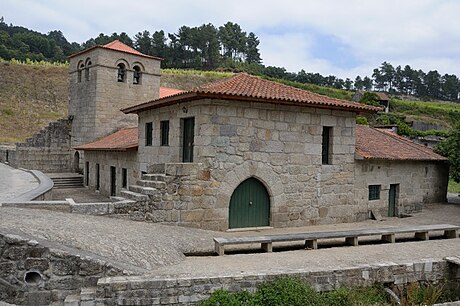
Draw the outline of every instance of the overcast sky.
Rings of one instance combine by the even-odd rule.
[[[209,22],[218,27],[229,21],[238,23],[246,33],[253,32],[260,38],[260,53],[265,65],[285,67],[288,71],[297,72],[301,69],[326,75],[332,74],[343,78],[347,77],[354,78],[357,74],[370,76],[373,69],[386,60],[395,66],[408,64],[415,68],[427,71],[437,69],[441,74],[452,73],[460,77],[460,0],[285,0],[281,1],[267,0],[234,0],[230,1],[208,0],[151,0],[120,1],[116,0],[0,0],[0,14],[8,24],[20,25],[44,33],[60,29],[68,40],[81,43],[101,33],[126,32],[132,37],[138,32],[145,30],[154,31],[163,30],[167,33],[176,32],[181,25],[198,26]]]

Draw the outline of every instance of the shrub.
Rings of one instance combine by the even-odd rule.
[[[367,118],[363,116],[357,116],[356,119],[356,124],[365,125],[369,125]]]
[[[255,305],[291,306],[316,305],[320,305],[320,294],[313,289],[305,282],[297,278],[281,277],[271,282],[265,283],[260,286],[255,294],[254,299]]]

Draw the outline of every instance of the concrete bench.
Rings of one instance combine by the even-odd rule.
[[[261,243],[261,248],[267,252],[272,252],[272,246],[273,242],[284,242],[305,241],[305,247],[311,249],[317,249],[318,246],[317,241],[320,239],[332,239],[345,238],[346,245],[358,246],[358,237],[373,236],[381,236],[381,240],[391,243],[395,243],[395,234],[402,234],[413,233],[416,239],[429,240],[429,232],[438,231],[444,231],[445,238],[457,238],[460,227],[448,224],[435,224],[433,225],[425,225],[402,227],[374,228],[367,229],[315,232],[284,234],[280,234],[257,236],[233,237],[224,237],[214,238],[215,246],[215,251],[219,256],[224,255],[226,245],[250,244]]]

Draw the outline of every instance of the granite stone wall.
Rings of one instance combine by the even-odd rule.
[[[17,168],[21,168],[37,170],[48,172],[72,172],[72,156],[70,150],[70,120],[62,119],[55,122],[51,122],[47,127],[32,137],[27,139],[24,143],[17,143],[15,149],[8,149],[8,160],[10,165]],[[1,161],[6,161],[6,150],[2,150],[1,157]]]
[[[443,162],[413,161],[388,161],[366,160],[357,160],[355,170],[355,203],[359,210],[364,212],[367,210],[378,210],[385,217],[388,213],[388,205],[390,184],[397,184],[396,197],[396,215],[414,212],[422,209],[424,203],[437,203],[446,201],[449,167],[447,163]],[[381,185],[380,199],[376,200],[369,200],[369,185]]]
[[[108,263],[103,260],[80,254],[73,253],[61,246],[44,244],[34,240],[11,234],[0,233],[0,301],[21,305],[61,305],[67,295],[78,293],[82,287],[91,287],[96,285],[99,278],[108,276],[123,275],[123,270]]]
[[[318,291],[325,291],[343,287],[364,287],[379,283],[393,284],[400,285],[418,281],[443,281],[453,277],[458,280],[458,274],[452,272],[453,267],[444,260],[425,260],[425,261],[403,264],[389,263],[348,268],[338,270],[334,269],[314,272],[306,271],[272,274],[266,274],[212,277],[188,278],[172,278],[166,279],[142,276],[126,277],[111,277],[100,279],[97,285],[96,295],[94,302],[98,305],[198,305],[200,301],[209,297],[212,292],[219,289],[226,289],[232,292],[242,290],[253,292],[262,282],[269,281],[281,276],[288,276],[300,278],[308,282]]]
[[[151,201],[153,215],[169,214],[174,216],[164,221],[205,228],[223,230],[228,229],[228,214],[230,198],[237,186],[249,177],[255,177],[265,185],[270,196],[270,225],[276,227],[299,226],[323,223],[352,222],[363,216],[354,203],[354,180],[355,114],[336,110],[265,104],[241,101],[201,100],[144,112],[139,115],[139,162],[141,170],[152,173],[166,174],[166,182],[177,180],[177,191],[163,192],[161,197]],[[195,117],[194,166],[189,167],[189,174],[181,164],[182,118]],[[322,141],[322,130],[324,126],[332,128],[331,163],[323,166],[321,159]],[[162,120],[170,120],[169,146],[160,146],[160,124]],[[155,164],[164,164],[166,169],[173,167],[185,172],[173,179],[174,173],[150,171]],[[148,121],[153,123],[153,146],[145,146],[145,125]],[[205,179],[196,180],[197,174]],[[170,200],[173,195],[177,200]]]
[[[72,132],[72,147],[93,141],[124,127],[137,126],[137,116],[124,114],[121,109],[154,99],[159,98],[160,76],[160,60],[152,58],[125,53],[103,48],[95,48],[89,51],[70,58],[69,79],[70,100],[69,105],[69,115],[73,117]],[[120,63],[124,64],[126,69],[125,82],[117,82],[117,67]],[[141,80],[139,84],[133,84],[134,65],[141,68]],[[88,79],[85,75],[88,68]],[[83,64],[84,69],[80,69]]]
[[[120,152],[100,151],[85,151],[85,161],[89,162],[89,181],[86,183],[86,172],[84,176],[84,184],[92,190],[96,190],[96,164],[99,164],[99,179],[100,183],[99,192],[104,195],[110,196],[111,181],[110,172],[110,167],[112,166],[116,167],[116,191],[117,195],[122,189],[122,170],[124,167],[127,171],[127,185],[133,185],[141,176],[139,169],[137,158],[137,151]]]

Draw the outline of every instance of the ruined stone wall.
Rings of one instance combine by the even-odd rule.
[[[421,210],[424,203],[446,202],[449,168],[446,162],[411,161],[391,161],[357,160],[355,170],[355,198],[356,204],[360,211],[364,211],[377,208],[384,217],[388,214],[388,205],[390,184],[398,184],[396,207],[396,214],[403,214]],[[381,185],[380,199],[369,201],[369,185]]]
[[[110,196],[111,181],[110,174],[110,167],[112,166],[116,167],[116,189],[118,194],[122,187],[122,168],[127,169],[127,181],[128,185],[133,185],[140,177],[139,168],[137,158],[137,151],[120,152],[100,151],[85,151],[85,161],[89,162],[89,183],[84,182],[91,190],[95,190],[96,186],[96,164],[99,164],[100,185],[99,192],[104,195]],[[85,175],[85,181],[86,179],[86,173]]]
[[[190,173],[179,178],[178,201],[163,200],[152,204],[160,207],[167,206],[169,210],[179,210],[177,223],[205,228],[224,230],[228,228],[228,214],[230,198],[237,186],[247,178],[254,177],[260,180],[266,187],[270,195],[271,207],[270,225],[275,227],[300,226],[311,224],[345,222],[355,221],[360,216],[358,208],[354,203],[354,161],[355,139],[355,113],[323,109],[232,101],[201,100],[140,113],[139,121],[139,161],[141,170],[146,171],[150,165],[165,163],[181,163],[181,118],[195,117],[195,130],[194,163],[202,165],[193,173],[200,173],[208,179],[197,182],[190,178],[197,174]],[[332,127],[332,149],[331,165],[321,165],[322,126]],[[168,147],[160,146],[160,120],[170,120],[170,142]],[[145,146],[145,122],[153,122],[154,129],[153,146]]]
[[[8,151],[8,157],[10,165],[17,168],[21,168],[38,170],[46,172],[70,172],[72,169],[72,156],[70,150],[70,121],[62,119],[55,122],[51,122],[47,127],[32,137],[27,139],[26,142],[16,144],[16,149]],[[3,155],[6,160],[6,151]]]
[[[0,233],[0,301],[22,305],[50,305],[54,303],[61,304],[67,295],[80,292],[81,287],[90,287],[95,286],[99,278],[108,276],[123,275],[122,269],[113,266],[104,261],[88,256],[83,256],[70,253],[61,247],[47,245],[42,242],[21,237],[16,235]]]
[[[167,279],[156,279],[152,277],[117,277],[105,278],[98,281],[95,302],[99,305],[198,305],[200,301],[209,297],[212,292],[219,289],[226,289],[232,292],[243,290],[254,292],[262,282],[269,281],[281,276],[288,276],[300,278],[311,284],[316,290],[325,291],[343,287],[362,287],[371,286],[377,283],[393,283],[397,285],[420,281],[443,281],[453,276],[458,278],[458,274],[448,272],[452,269],[447,262],[442,260],[436,261],[426,260],[426,261],[404,264],[389,263],[342,269],[335,269],[323,271],[302,271],[287,273],[266,274],[212,277]]]

